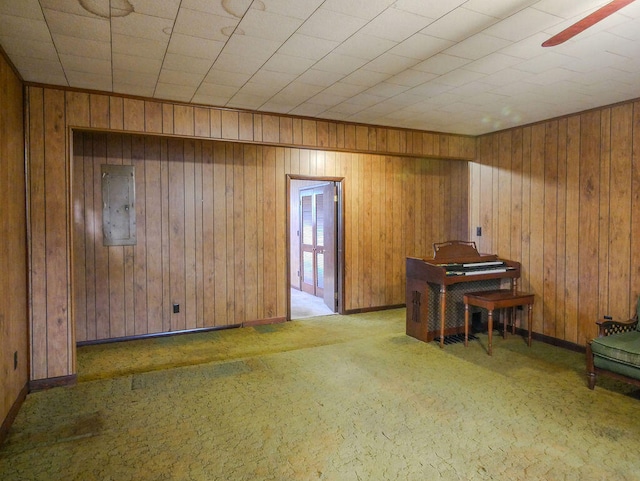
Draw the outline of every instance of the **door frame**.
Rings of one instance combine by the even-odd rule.
[[[344,287],[345,271],[344,267],[345,257],[344,247],[345,243],[344,236],[344,177],[313,176],[289,174],[286,174],[286,249],[287,307],[286,319],[291,321],[291,280],[290,276],[291,266],[291,248],[292,244],[291,233],[291,181],[296,180],[324,182],[331,182],[335,183],[337,196],[336,235],[336,250],[335,254],[336,266],[336,274],[337,314],[345,314],[344,297]]]

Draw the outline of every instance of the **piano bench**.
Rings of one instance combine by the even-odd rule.
[[[465,317],[464,321],[465,343],[465,348],[468,344],[469,305],[487,309],[488,313],[488,354],[492,356],[493,311],[499,309],[528,305],[528,346],[531,347],[532,331],[532,312],[535,294],[524,292],[514,292],[509,289],[502,289],[500,290],[491,290],[487,291],[471,292],[464,294],[464,301]],[[515,311],[512,310],[512,332],[515,332]],[[506,320],[503,324],[503,337],[506,337]]]

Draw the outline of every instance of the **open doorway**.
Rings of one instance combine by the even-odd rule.
[[[341,196],[342,190],[341,179],[313,178],[299,178],[289,177],[288,188],[289,210],[289,238],[290,290],[289,319],[297,319],[332,314],[340,311],[341,301],[340,290],[342,276],[341,247]]]

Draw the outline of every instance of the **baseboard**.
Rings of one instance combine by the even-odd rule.
[[[399,305],[380,306],[364,308],[345,310],[343,314],[347,315],[372,312],[388,310],[401,308],[405,308],[407,306],[404,304],[397,304]]]
[[[10,428],[18,414],[21,407],[26,398],[27,394],[29,390],[29,385],[30,384],[26,383],[19,393],[17,398],[13,404],[6,417],[0,426],[0,447],[6,439]]]
[[[255,326],[273,324],[282,323],[286,322],[286,317],[276,317],[274,318],[269,318],[250,321],[245,321],[247,322],[242,323],[242,327],[251,327]]]
[[[57,387],[71,386],[77,384],[77,377],[76,373],[71,375],[43,379],[33,380],[29,382],[29,391],[33,392],[45,390]]]
[[[586,353],[586,346],[582,346],[571,342],[559,339],[554,337],[532,332],[532,339],[536,340],[559,347],[577,352]],[[521,334],[526,336],[527,332],[526,329],[517,328],[519,329],[515,330]]]
[[[233,325],[217,326],[193,329],[167,332],[120,337],[86,341],[80,341],[76,344],[78,347],[92,345],[113,343],[126,341],[173,336],[197,333],[208,332],[242,327],[243,324],[231,324]]]

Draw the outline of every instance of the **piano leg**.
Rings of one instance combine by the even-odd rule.
[[[446,307],[446,287],[443,283],[440,288],[440,348],[444,348],[444,335],[445,329]]]
[[[532,317],[533,303],[532,303],[528,305],[528,347],[531,347],[532,337]]]
[[[468,334],[469,314],[469,305],[465,303],[464,310],[465,308],[464,321],[464,343],[465,347],[468,347]]]
[[[488,354],[492,356],[492,344],[493,324],[493,310],[488,310]]]

